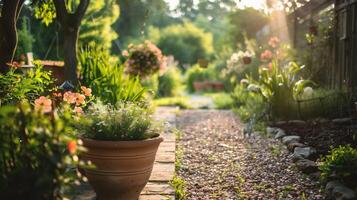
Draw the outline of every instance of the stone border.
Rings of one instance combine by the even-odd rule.
[[[275,127],[267,127],[266,130],[267,134],[274,137],[276,140],[280,140],[284,145],[286,145],[289,152],[292,152],[292,159],[296,166],[298,170],[306,174],[310,175],[314,177],[320,177],[320,172],[318,166],[311,158],[317,154],[316,149],[305,144],[301,142],[301,137],[294,135],[287,135],[283,129]],[[325,187],[325,191],[329,199],[348,200],[357,200],[357,195],[355,191],[349,188],[338,181],[328,181]],[[306,122],[301,120],[292,120],[284,123],[294,124],[300,126],[306,125]],[[350,118],[346,119],[337,119],[331,121],[334,123],[343,123],[350,122]]]

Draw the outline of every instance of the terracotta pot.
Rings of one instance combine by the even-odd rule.
[[[193,81],[193,86],[195,91],[197,92],[202,91],[206,89],[206,83],[204,82],[199,82],[195,81],[194,83]]]
[[[98,200],[137,200],[142,190],[148,181],[151,174],[155,158],[159,145],[163,140],[162,137],[139,141],[101,141],[83,138],[83,145],[89,150],[81,155],[81,159],[85,161],[89,160],[97,167],[94,169],[84,169],[84,173],[96,193]]]
[[[201,68],[207,68],[209,63],[208,60],[204,59],[198,59],[198,63]]]
[[[244,56],[243,59],[244,64],[248,65],[249,64],[252,62],[252,58],[248,56]]]
[[[213,86],[216,91],[223,91],[224,89],[224,84],[219,82],[215,82]]]

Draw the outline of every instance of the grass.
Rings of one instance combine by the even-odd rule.
[[[230,94],[222,92],[218,93],[205,93],[204,96],[211,97],[213,100],[216,109],[231,109],[233,106],[233,100],[230,95]]]
[[[185,190],[186,182],[180,177],[175,174],[173,180],[171,181],[171,185],[172,185],[175,191],[175,199],[178,200],[182,200],[184,199],[186,195]]]
[[[180,169],[182,165],[183,149],[182,147],[177,145],[176,147],[175,158],[175,171],[176,171],[172,181],[170,183],[174,189],[175,193],[175,199],[178,200],[182,200],[185,198],[186,194],[185,190],[186,184],[185,180],[178,176],[176,172]],[[176,139],[176,141],[180,140],[182,138],[182,134],[183,134],[180,130],[176,129],[172,130],[174,131]]]
[[[165,98],[162,98],[153,100],[153,104],[156,106],[176,106],[181,108],[182,109],[190,109],[189,103],[189,99],[186,97],[169,97]]]

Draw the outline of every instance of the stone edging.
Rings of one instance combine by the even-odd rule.
[[[289,152],[292,152],[292,158],[298,170],[304,173],[318,178],[320,174],[317,163],[310,159],[317,154],[316,149],[305,144],[301,142],[301,137],[294,135],[287,135],[283,129],[275,127],[267,127],[266,131],[268,135],[273,136],[276,140],[280,140],[284,145],[286,145]],[[355,191],[342,184],[341,182],[335,181],[330,181],[326,184],[325,191],[329,199],[349,200],[353,200],[357,199],[357,195]],[[303,121],[297,120],[293,120],[292,124],[293,123],[306,123]]]

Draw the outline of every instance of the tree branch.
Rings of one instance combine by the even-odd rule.
[[[66,21],[65,20],[68,14],[65,3],[65,0],[53,0],[53,2],[55,6],[56,14],[58,19],[61,23],[61,24]]]
[[[82,19],[83,18],[88,7],[90,2],[90,0],[81,0],[75,13],[75,17],[77,21],[78,26],[79,25]]]
[[[17,7],[16,14],[16,19],[17,21],[19,17],[24,4],[25,0],[19,0]]]

